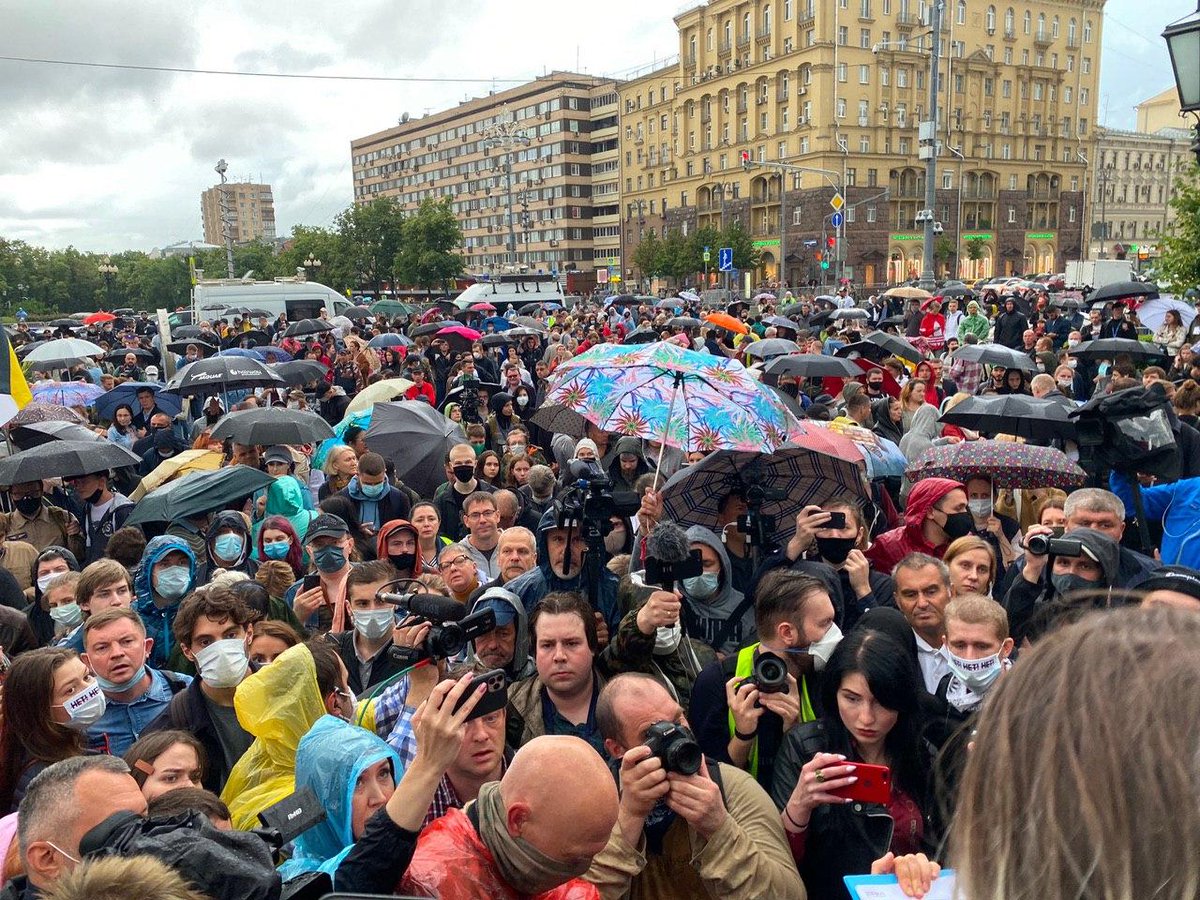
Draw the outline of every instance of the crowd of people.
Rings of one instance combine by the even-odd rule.
[[[835,298],[761,296],[712,316],[694,299],[596,298],[460,316],[480,332],[372,317],[366,308],[293,337],[286,320],[233,315],[202,323],[164,348],[148,319],[110,320],[76,332],[107,352],[71,366],[70,378],[112,392],[132,384],[130,403],[76,403],[73,422],[133,452],[139,464],[7,485],[0,520],[0,899],[275,897],[318,883],[337,892],[454,898],[850,898],[847,875],[894,874],[905,896],[924,896],[948,865],[964,898],[1195,898],[1200,875],[1186,848],[1200,833],[1193,760],[1200,665],[1200,344],[1178,311],[1165,321],[1153,353],[1075,354],[1085,341],[1138,337],[1137,300],[1093,306],[1032,292],[995,298],[873,296],[858,300],[844,287]],[[859,483],[754,531],[762,500],[735,477],[714,498],[718,518],[700,525],[670,495],[713,451],[609,432],[547,401],[560,367],[600,344],[656,342],[743,362],[811,434],[845,433],[863,448]],[[1135,395],[1173,441],[1174,471],[1100,462],[1084,430],[1042,438],[941,420],[967,399],[1013,394],[1063,407]],[[395,378],[393,401],[433,406],[453,436],[432,485],[408,477],[407,448],[381,453],[352,399]],[[174,406],[162,379],[172,370],[229,347],[254,351],[266,364],[308,359],[323,371],[284,387],[226,390]],[[127,524],[139,504],[179,477],[181,453],[265,472],[268,485],[183,518]],[[939,448],[1041,443],[1061,457],[1070,484],[982,469],[955,479],[914,467]],[[259,446],[212,437],[226,414],[271,407],[312,411],[336,430],[332,440]],[[777,355],[848,358],[862,370],[855,378],[771,373]],[[273,812],[310,796],[323,812],[300,833],[264,840]],[[57,336],[23,322],[9,338],[16,347]],[[1010,364],[979,362],[966,348],[1007,347]],[[871,451],[903,460],[902,468],[872,469]]]

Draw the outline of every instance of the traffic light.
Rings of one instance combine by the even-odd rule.
[[[744,169],[748,170],[751,165],[751,153],[747,150],[741,150],[741,162]]]
[[[833,249],[836,244],[836,239],[833,235],[826,238],[826,244],[828,248]]]
[[[823,259],[823,254],[820,250],[815,253],[815,257],[817,261],[822,261]]]
[[[825,270],[829,269],[830,265],[828,260],[823,260],[821,263],[821,269]]]

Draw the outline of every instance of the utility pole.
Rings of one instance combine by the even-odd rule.
[[[937,162],[938,81],[939,73],[940,32],[946,0],[934,0],[931,10],[929,108],[928,119],[919,124],[920,155],[924,155],[926,163],[925,206],[921,213],[924,227],[923,268],[919,283],[921,288],[931,291],[935,288],[934,254]]]
[[[956,235],[956,241],[954,257],[955,263],[954,278],[961,278],[962,274],[961,260],[962,238],[962,196],[963,166],[965,159],[961,149],[948,145],[947,149],[959,159],[958,171]]]
[[[221,158],[216,165],[215,170],[220,179],[219,205],[221,213],[221,221],[223,242],[225,246],[227,266],[227,277],[232,280],[236,277],[234,264],[232,226],[231,220],[232,206],[229,200],[227,181],[227,162]]]
[[[508,251],[507,255],[514,270],[518,268],[513,202],[513,186],[512,155],[516,146],[528,146],[531,142],[529,137],[519,126],[513,117],[507,114],[504,119],[487,128],[484,133],[484,148],[500,148],[504,151],[506,182],[506,195],[508,234]]]
[[[1102,164],[1097,181],[1101,191],[1101,204],[1100,257],[1106,258],[1107,220],[1106,215],[1107,188],[1111,178],[1111,171],[1109,167]]]

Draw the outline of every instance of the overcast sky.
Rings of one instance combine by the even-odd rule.
[[[279,232],[286,235],[294,224],[326,224],[352,200],[349,140],[390,126],[405,111],[415,116],[485,93],[493,84],[341,82],[110,70],[0,61],[0,235],[48,246],[103,251],[150,248],[202,236],[199,193],[215,181],[213,166],[223,156],[233,180],[264,179],[274,190]],[[354,0],[341,4],[308,0],[210,0],[201,4],[187,0],[8,0],[3,15],[0,55],[139,65],[274,72],[499,79],[524,79],[550,69],[578,69],[593,74],[620,74],[678,51],[672,16],[686,5],[676,0],[509,0]],[[1174,84],[1161,33],[1165,24],[1192,11],[1190,0],[1107,0],[1099,121],[1117,127],[1132,127],[1134,103]]]

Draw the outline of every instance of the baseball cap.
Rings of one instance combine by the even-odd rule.
[[[157,379],[158,375],[158,369],[155,365],[146,366],[145,373],[148,379]]]
[[[1138,585],[1138,589],[1147,593],[1157,590],[1168,590],[1181,593],[1200,601],[1200,572],[1184,566],[1174,565],[1168,565],[1154,570],[1151,576]]]
[[[349,529],[345,521],[339,516],[327,513],[323,513],[315,518],[310,524],[304,536],[304,542],[309,543],[320,537],[339,538],[345,537],[349,533]]]
[[[517,595],[499,586],[488,589],[481,594],[472,608],[472,613],[487,609],[493,610],[495,614],[496,626],[503,627],[513,622],[516,617],[516,609],[514,605],[522,603]]]
[[[294,461],[290,451],[285,445],[274,445],[266,449],[263,455],[263,459],[264,463],[277,462],[282,462],[290,464]]]

